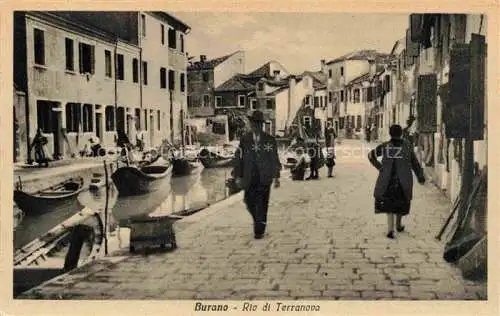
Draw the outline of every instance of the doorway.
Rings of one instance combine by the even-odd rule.
[[[61,155],[63,136],[61,132],[62,122],[61,110],[58,102],[54,102],[41,100],[37,100],[37,123],[38,125],[34,132],[39,128],[46,134],[52,134],[53,159],[58,159]]]
[[[154,119],[153,112],[150,112],[149,117],[150,135],[150,146],[153,147],[154,145]]]
[[[102,143],[103,139],[102,130],[102,113],[97,113],[95,114],[96,128],[96,135]]]

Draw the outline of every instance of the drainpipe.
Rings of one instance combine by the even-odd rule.
[[[114,76],[114,123],[115,131],[117,131],[117,114],[118,116],[117,109],[117,100],[118,96],[117,87],[117,75],[116,71],[118,67],[117,66],[117,53],[118,37],[115,37],[114,54],[114,67],[115,69]],[[118,141],[118,135],[116,132],[115,136]]]

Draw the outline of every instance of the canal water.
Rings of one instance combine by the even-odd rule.
[[[222,200],[228,196],[227,190],[225,186],[225,179],[230,176],[230,168],[205,169],[201,167],[188,176],[180,177],[173,177],[170,181],[166,180],[158,190],[149,194],[127,197],[118,197],[118,193],[114,186],[110,185],[108,204],[109,223],[110,233],[119,226],[123,226],[130,217],[150,214],[159,215],[166,215],[185,211],[198,210]],[[25,216],[14,232],[14,249],[18,249],[35,239],[81,210],[61,209],[37,216]],[[78,199],[81,204],[94,210],[100,210],[104,212],[106,201],[106,190],[104,186],[97,191],[85,190],[79,194]]]

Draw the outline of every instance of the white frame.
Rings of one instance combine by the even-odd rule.
[[[253,98],[251,98],[250,101],[250,107],[253,111],[254,110],[257,108],[257,99]]]
[[[271,134],[272,134],[273,126],[273,122],[270,120],[266,120],[263,125],[263,131],[265,131],[266,124],[269,124],[269,129],[268,133]]]
[[[246,96],[241,94],[239,95],[238,96],[238,107],[245,107],[246,105]],[[243,104],[241,104],[242,96],[243,98]]]
[[[222,96],[215,96],[215,107],[217,108],[222,107]]]
[[[306,121],[310,121],[309,122],[310,127],[312,124],[312,120],[311,116],[303,116],[303,124],[306,125]]]

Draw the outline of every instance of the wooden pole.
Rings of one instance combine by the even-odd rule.
[[[108,213],[109,193],[109,180],[108,171],[106,163],[106,159],[105,161],[104,159],[105,182],[105,186],[106,190],[105,199],[104,220],[104,237],[105,245],[104,243],[105,251],[105,255],[109,254],[108,253]]]

